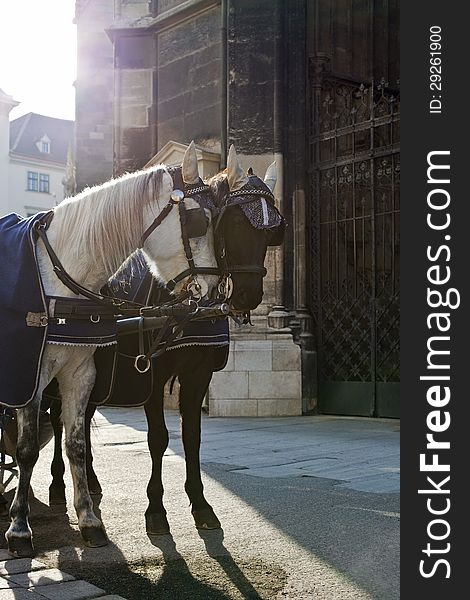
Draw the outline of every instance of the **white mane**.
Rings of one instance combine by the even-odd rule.
[[[56,207],[54,220],[60,222],[55,243],[55,250],[59,256],[74,247],[101,261],[102,266],[109,273],[115,273],[122,263],[123,255],[128,257],[136,248],[144,229],[143,215],[145,207],[158,198],[165,169],[160,165],[151,169],[128,174],[100,185],[86,189],[76,196],[66,199]]]

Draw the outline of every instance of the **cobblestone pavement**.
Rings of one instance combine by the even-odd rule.
[[[67,510],[48,506],[48,488],[52,443],[42,451],[32,481],[31,521],[37,553],[36,560],[9,558],[5,550],[0,550],[0,600],[45,598],[61,600],[101,599],[226,600],[260,599],[267,600],[394,600],[399,598],[399,421],[331,417],[253,418],[204,418],[201,459],[206,495],[222,523],[223,530],[202,532],[195,529],[184,490],[184,464],[178,414],[169,410],[166,415],[171,442],[164,458],[165,503],[171,528],[171,536],[147,537],[143,517],[147,501],[145,491],[150,469],[143,409],[103,409],[97,417],[93,437],[95,467],[105,492],[95,505],[106,527],[111,544],[105,548],[85,549],[79,534],[71,496],[72,484],[67,471]],[[11,500],[16,482],[14,477],[5,496]],[[8,528],[8,518],[2,518],[3,532]]]

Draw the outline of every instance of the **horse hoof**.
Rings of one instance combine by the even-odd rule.
[[[66,505],[65,487],[54,487],[50,486],[49,491],[49,506],[58,505]]]
[[[104,528],[100,527],[90,526],[92,527],[83,527],[80,531],[83,539],[86,546],[95,548],[96,547],[101,547],[107,545],[109,541]]]
[[[102,489],[98,479],[90,479],[92,480],[88,480],[88,486],[90,495],[101,495],[102,493]]]
[[[16,558],[26,558],[33,557],[35,553],[31,537],[7,537],[8,545],[8,550],[9,554]]]
[[[206,507],[202,509],[193,509],[192,514],[195,522],[196,528],[208,530],[221,528],[221,524],[211,507]]]
[[[162,513],[153,513],[155,514],[146,515],[146,530],[147,534],[152,535],[165,535],[170,533],[170,529],[166,514]]]

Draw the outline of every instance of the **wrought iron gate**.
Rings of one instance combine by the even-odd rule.
[[[310,308],[314,317],[318,356],[319,410],[326,413],[385,416],[398,416],[399,356],[399,91],[383,81],[379,84],[363,84],[317,71],[312,88],[310,128],[311,165],[310,230]]]

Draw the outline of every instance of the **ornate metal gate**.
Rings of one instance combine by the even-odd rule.
[[[398,416],[399,340],[399,91],[383,81],[378,85],[360,83],[317,71],[312,78],[310,133],[311,164],[310,231],[310,308],[314,317],[318,356],[319,410],[326,413],[385,416]]]

